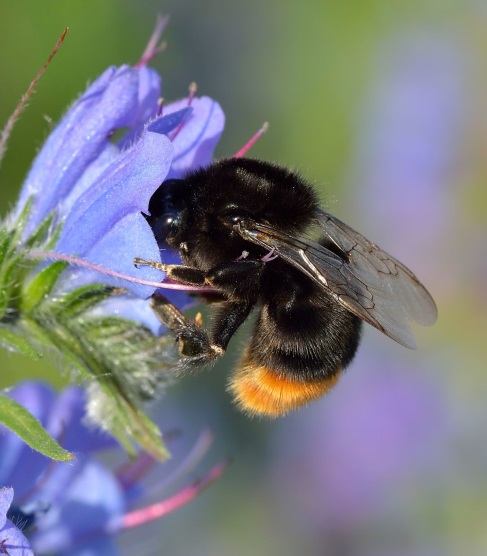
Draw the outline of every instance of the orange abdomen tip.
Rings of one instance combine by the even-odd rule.
[[[297,381],[264,366],[259,366],[248,363],[237,369],[229,385],[228,389],[234,396],[235,401],[242,410],[252,415],[259,416],[276,417],[281,416],[321,397],[337,383],[340,374],[340,370],[330,377],[309,381]]]

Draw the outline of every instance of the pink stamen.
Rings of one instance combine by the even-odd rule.
[[[69,30],[68,26],[61,35],[46,61],[34,78],[30,84],[26,92],[22,97],[20,102],[11,115],[1,133],[0,140],[0,161],[1,161],[5,152],[6,144],[17,120],[25,107],[29,99],[34,91],[37,84],[53,58],[60,48],[64,41],[66,35]]]
[[[162,97],[158,99],[157,106],[157,117],[158,117],[162,116],[164,107],[164,97],[163,99]]]
[[[265,122],[262,126],[246,144],[238,151],[234,154],[232,158],[240,158],[244,156],[251,148],[262,135],[267,131],[269,126],[268,122]]]
[[[188,108],[192,104],[194,97],[195,99],[195,94],[197,90],[197,84],[193,81],[189,86],[188,91],[189,89],[189,92],[187,104]],[[177,136],[186,123],[187,120],[185,118],[179,125],[176,129],[169,137],[169,138],[172,142]]]
[[[112,522],[108,528],[109,531],[114,532],[123,529],[128,529],[142,525],[154,520],[159,519],[173,512],[177,509],[188,503],[207,487],[216,480],[221,477],[227,466],[228,462],[223,462],[214,467],[206,476],[167,499],[144,508],[127,513],[119,520]]]
[[[195,286],[181,284],[168,281],[157,282],[135,278],[135,277],[107,269],[103,267],[75,257],[55,252],[43,252],[31,251],[26,256],[31,259],[50,260],[55,260],[64,261],[74,265],[84,267],[108,276],[119,278],[126,281],[142,285],[145,285],[156,288],[196,292],[210,292],[215,290],[208,287],[203,288]]]
[[[167,46],[165,42],[157,44],[169,21],[169,16],[165,16],[163,17],[159,14],[157,18],[156,26],[142,55],[139,61],[134,66],[134,68],[139,68],[144,66],[152,60],[157,55],[165,50]]]
[[[136,458],[130,460],[119,468],[116,472],[117,478],[124,490],[128,490],[143,479],[153,467],[157,463],[161,463],[145,452],[140,452]],[[180,435],[180,431],[177,429],[173,429],[163,434],[166,445],[171,442]]]
[[[213,434],[209,429],[205,429],[200,434],[196,442],[188,454],[171,475],[170,475],[164,479],[163,483],[157,485],[157,489],[151,492],[152,496],[157,496],[161,492],[167,489],[170,485],[174,484],[184,476],[191,472],[201,461],[208,451],[213,441]]]
[[[144,477],[145,477],[156,462],[154,458],[145,452],[141,452],[134,460],[132,460],[117,471],[117,478],[122,487],[127,490]]]

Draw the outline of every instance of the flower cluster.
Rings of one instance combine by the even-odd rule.
[[[160,273],[148,267],[136,270],[132,263],[137,256],[160,260],[160,250],[145,217],[151,196],[166,179],[210,163],[225,122],[219,103],[207,97],[196,97],[193,85],[187,98],[166,106],[161,101],[161,77],[146,65],[159,50],[157,43],[166,21],[160,20],[143,56],[135,66],[110,67],[89,86],[52,131],[29,172],[15,208],[0,225],[0,345],[33,358],[49,353],[61,369],[74,372],[85,381],[86,389],[70,388],[57,398],[49,386],[27,383],[0,397],[0,418],[6,427],[0,438],[0,523],[0,554],[32,555],[26,536],[37,554],[117,553],[111,535],[162,516],[193,498],[205,486],[220,475],[224,466],[216,466],[205,479],[164,500],[135,511],[143,491],[138,482],[157,461],[168,456],[158,427],[145,415],[142,403],[159,395],[167,382],[172,361],[161,325],[151,310],[148,300],[160,283]],[[113,437],[83,425],[87,420],[110,432],[134,458],[116,474],[93,457],[94,452],[115,446]],[[24,98],[0,137],[0,158],[13,123],[24,103]],[[175,291],[172,301],[184,303],[184,293]],[[70,463],[52,463],[45,455],[55,459],[73,459]]]
[[[214,148],[223,130],[224,116],[218,103],[207,97],[196,98],[194,86],[186,99],[164,106],[161,102],[161,77],[146,64],[157,51],[157,41],[165,24],[161,19],[142,59],[134,66],[111,67],[93,82],[68,111],[51,133],[36,159],[22,188],[17,205],[0,230],[3,239],[0,264],[0,344],[35,358],[46,352],[53,353],[63,369],[74,370],[88,381],[90,396],[90,415],[128,447],[134,441],[158,457],[165,455],[158,430],[142,412],[141,403],[161,393],[169,378],[168,368],[172,362],[166,346],[169,340],[159,337],[162,328],[147,302],[161,278],[160,273],[150,267],[134,270],[133,261],[138,256],[156,260],[161,258],[159,248],[144,215],[152,195],[164,180],[211,162]]]
[[[76,459],[69,464],[51,462],[41,454],[34,452],[13,433],[3,429],[0,438],[0,484],[11,486],[0,491],[0,548],[3,542],[10,555],[22,554],[26,556],[32,552],[19,552],[27,546],[27,537],[36,554],[117,554],[114,535],[124,530],[139,526],[168,514],[190,500],[222,473],[225,465],[217,465],[201,480],[194,483],[167,499],[139,508],[150,496],[141,480],[155,467],[156,461],[144,452],[114,472],[96,456],[102,450],[117,451],[114,439],[84,424],[85,393],[81,387],[66,388],[58,397],[46,384],[28,382],[17,386],[11,393],[12,398],[26,407],[37,417],[52,435],[68,449],[76,453]],[[203,435],[189,465],[185,463],[186,469],[197,464],[209,444],[207,435]],[[158,490],[157,484],[151,486],[151,491]]]

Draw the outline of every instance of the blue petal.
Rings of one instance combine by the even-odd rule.
[[[7,512],[12,504],[14,493],[13,488],[3,487],[0,490],[0,530],[4,527],[7,517],[6,519]]]
[[[146,130],[137,144],[131,149],[122,154],[117,161],[105,169],[94,184],[81,196],[73,207],[66,220],[56,249],[61,252],[72,254],[85,258],[91,262],[98,263],[112,270],[131,274],[140,278],[157,281],[161,279],[161,273],[145,267],[136,273],[132,263],[135,256],[155,259],[159,259],[159,252],[150,228],[140,213],[147,209],[151,195],[164,179],[172,159],[172,145],[166,136]],[[127,284],[125,285],[139,295],[148,296],[154,289]],[[98,281],[114,282],[100,275]]]
[[[89,187],[93,186],[100,175],[113,163],[121,156],[121,149],[117,146],[108,142],[95,160],[88,166],[67,197],[63,199],[58,210],[59,214],[63,215],[67,215],[76,201]],[[167,135],[178,127],[187,117],[192,111],[192,107],[186,107],[179,110],[155,119],[147,126],[147,131]]]
[[[85,390],[80,387],[68,387],[59,394],[51,407],[50,413],[46,424],[46,428],[53,437],[59,440],[64,448],[75,453],[89,454],[97,450],[118,446],[115,440],[109,435],[97,428],[93,427],[89,428],[84,422],[86,402],[86,397]]]
[[[69,464],[53,464],[50,460],[26,446],[16,435],[8,431],[1,437],[0,451],[2,455],[0,462],[0,484],[10,484],[14,486],[18,499],[30,499],[40,494],[36,484],[40,479],[44,481],[42,494],[50,504],[59,493],[63,493],[63,488],[68,488],[70,483],[77,474],[81,472],[88,454],[98,449],[114,446],[115,442],[108,436],[81,425],[84,414],[84,391],[80,388],[68,388],[57,397],[51,388],[41,383],[25,382],[15,388],[10,396],[23,405],[37,417],[51,434],[60,441],[64,448],[76,452],[77,459]]]
[[[145,219],[140,213],[132,213],[119,220],[91,248],[83,253],[83,259],[87,260],[104,268],[137,278],[159,282],[163,279],[164,275],[161,271],[148,267],[135,268],[133,262],[135,257],[139,256],[153,260],[159,260],[159,249],[150,228]],[[102,283],[118,287],[123,287],[129,290],[139,297],[147,298],[154,292],[155,288],[130,282],[104,274],[83,268],[72,266],[62,276],[59,283],[59,289],[63,291],[70,290],[88,283]],[[66,248],[60,248],[66,253]]]
[[[119,148],[115,145],[108,142],[98,156],[86,169],[80,178],[66,197],[60,200],[60,204],[57,210],[59,215],[64,216],[68,215],[74,205],[82,194],[94,184],[102,173],[109,167],[114,164],[121,154]]]
[[[64,493],[62,506],[53,504],[46,513],[38,519],[37,524],[38,528],[32,537],[32,543],[36,551],[40,553],[50,553],[73,554],[76,547],[79,551],[83,545],[86,549],[100,538],[106,537],[105,525],[117,516],[121,516],[125,510],[125,500],[121,489],[113,474],[100,464],[91,460],[84,467],[82,472]]]
[[[7,554],[10,556],[34,556],[34,552],[32,551],[30,543],[20,530],[9,520],[7,520],[4,526],[0,531],[0,549],[2,550],[1,554]]]
[[[135,118],[133,126],[119,143],[119,147],[123,150],[138,139],[142,132],[146,123],[156,116],[158,105],[158,101],[161,96],[161,79],[157,72],[145,66],[138,68],[139,77],[138,100],[138,111],[134,114]]]
[[[108,142],[110,134],[116,129],[133,125],[138,111],[139,71],[128,67],[124,66],[120,68],[109,68],[94,82],[73,106],[51,134],[36,160],[29,174],[22,190],[18,206],[19,211],[31,195],[36,196],[27,233],[35,227],[47,213],[56,208],[60,200],[67,196],[89,164],[97,158]]]
[[[6,518],[7,513],[12,503],[14,495],[13,488],[4,487],[0,489],[0,554],[7,554],[11,556],[34,556],[28,541],[22,533],[10,520]]]
[[[170,113],[163,116],[155,120],[148,125],[148,130],[150,131],[167,135],[172,131],[176,129],[181,123],[187,119],[192,111],[191,107],[187,106],[183,108]]]
[[[191,115],[187,118],[182,128],[174,139],[174,158],[169,178],[178,178],[190,169],[206,166],[212,162],[214,149],[223,131],[225,120],[224,114],[219,104],[209,97],[193,98]],[[183,100],[170,105],[166,108],[165,113],[169,114],[184,107],[188,100]]]

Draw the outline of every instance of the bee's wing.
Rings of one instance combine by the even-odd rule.
[[[264,225],[256,224],[240,232],[245,238],[263,247],[274,250],[283,260],[297,268],[325,289],[339,303],[356,315],[404,346],[414,349],[415,343],[409,324],[412,321],[425,325],[432,325],[437,319],[437,310],[435,304],[429,293],[410,270],[350,227],[321,209],[316,217],[316,224],[329,241],[333,242],[345,256],[342,257],[316,242],[303,238],[295,238]]]

